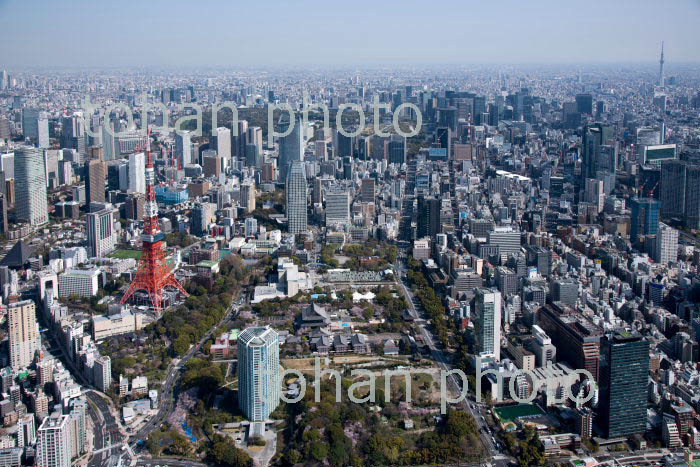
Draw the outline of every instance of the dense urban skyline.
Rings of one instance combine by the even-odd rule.
[[[175,1],[0,1],[3,30],[0,61],[0,467],[182,467],[468,465],[496,467],[637,465],[699,467],[700,457],[700,52],[698,36],[700,1],[467,1],[370,3]]]

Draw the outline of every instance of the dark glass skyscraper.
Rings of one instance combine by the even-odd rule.
[[[598,123],[585,127],[583,134],[583,142],[581,162],[581,171],[580,186],[585,187],[585,180],[589,178],[598,178],[597,175],[598,170],[604,168],[599,166],[599,161],[601,158],[601,149],[613,136],[612,127]]]
[[[280,173],[280,180],[286,180],[290,165],[294,162],[302,161],[304,157],[304,149],[302,133],[302,121],[295,115],[294,126],[291,132],[285,136],[279,138],[279,149],[278,166]],[[287,131],[291,123],[288,119],[280,122],[280,131],[283,133]]]
[[[599,411],[599,419],[606,438],[623,437],[645,432],[646,428],[646,422],[647,416],[646,407],[649,364],[649,342],[645,340],[637,333],[624,331],[608,335],[603,341],[601,356],[600,398]]]
[[[630,237],[633,243],[638,241],[639,237],[645,235],[656,235],[658,231],[659,225],[660,205],[658,201],[650,198],[633,198],[631,201],[631,222]]]
[[[575,98],[577,110],[578,113],[591,115],[593,112],[593,98],[591,94],[585,93],[587,94],[578,94]]]
[[[440,200],[432,196],[428,197],[421,195],[418,199],[417,234],[417,238],[428,237],[432,238],[438,233],[440,233]]]

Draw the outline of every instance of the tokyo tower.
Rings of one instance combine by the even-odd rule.
[[[189,296],[166,263],[163,245],[164,236],[160,230],[155,189],[155,175],[153,159],[150,149],[150,132],[149,130],[146,154],[145,174],[146,182],[146,199],[144,207],[144,213],[142,237],[142,255],[135,278],[121,300],[122,304],[126,303],[133,295],[138,290],[146,291],[150,298],[154,312],[159,313],[163,311],[163,295],[165,287],[170,287],[178,290],[185,296]]]

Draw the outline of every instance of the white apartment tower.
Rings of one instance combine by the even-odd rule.
[[[7,306],[8,334],[10,355],[10,365],[15,371],[29,366],[32,362],[36,353],[40,347],[40,341],[39,326],[36,317],[36,311],[34,302],[30,300],[25,300],[16,303],[12,303]]]
[[[37,448],[37,465],[44,467],[70,467],[72,454],[70,420],[69,416],[54,412],[49,417],[45,418],[38,431]]]
[[[501,293],[495,290],[484,288],[477,288],[475,299],[475,331],[477,343],[477,349],[479,354],[493,356],[496,361],[500,361],[501,316],[502,304],[502,300]]]
[[[254,422],[266,420],[279,404],[280,394],[279,338],[277,332],[269,327],[257,327],[244,330],[238,339],[239,406],[248,419]]]

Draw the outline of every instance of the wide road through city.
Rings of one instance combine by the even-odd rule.
[[[117,421],[110,411],[108,402],[101,396],[92,390],[89,390],[84,393],[88,400],[89,412],[94,428],[94,440],[93,452],[99,452],[92,456],[88,465],[91,467],[108,466],[110,457],[116,452],[121,453],[121,447],[122,435]]]
[[[426,324],[425,318],[422,314],[423,310],[421,304],[411,291],[407,278],[407,269],[404,262],[407,258],[409,249],[411,225],[413,214],[413,208],[416,168],[415,161],[410,161],[407,170],[407,176],[402,209],[402,223],[400,233],[401,238],[399,256],[394,267],[395,276],[409,306],[409,311],[415,322],[422,337],[430,350],[431,356],[441,370],[448,371],[452,369],[444,352],[437,347],[432,332]],[[490,428],[480,413],[476,403],[472,404],[466,398],[458,404],[475,419],[481,440],[489,458],[496,464],[504,466],[508,465],[508,457],[501,454],[492,441],[490,435]],[[450,374],[448,380],[448,387],[453,395],[461,394],[461,387],[455,374]]]
[[[403,291],[408,303],[410,313],[414,319],[422,337],[430,350],[431,356],[438,365],[441,370],[448,371],[452,369],[444,352],[437,347],[432,332],[428,327],[424,318],[418,310],[421,305],[417,298],[413,294],[407,283],[406,270],[405,266],[400,263],[396,265],[396,274],[399,279],[398,283]],[[488,425],[478,411],[476,404],[472,404],[466,398],[459,403],[460,407],[472,415],[475,420],[479,430],[480,437],[489,457],[493,458],[498,463],[502,463],[502,465],[507,465],[506,456],[502,456],[490,438],[487,432]],[[459,395],[461,391],[461,386],[458,381],[459,378],[454,374],[450,374],[448,380],[448,387],[453,395]]]

